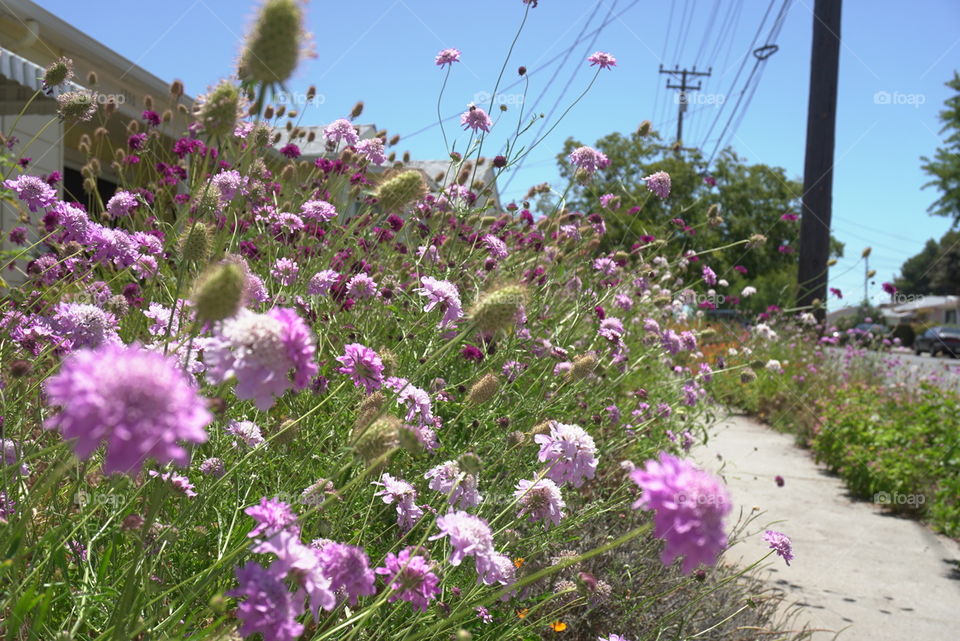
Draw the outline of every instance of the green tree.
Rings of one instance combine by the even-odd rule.
[[[930,238],[921,252],[905,261],[901,268],[900,276],[895,279],[895,284],[900,292],[909,295],[953,295],[960,294],[960,231],[948,231],[938,242]]]
[[[960,223],[960,75],[955,71],[952,79],[945,84],[956,92],[945,101],[945,109],[940,112],[939,117],[943,125],[940,134],[946,134],[943,146],[937,148],[933,158],[922,157],[922,169],[933,178],[924,187],[934,186],[940,191],[940,197],[928,208],[931,214],[952,218],[955,226]]]
[[[663,145],[657,133],[611,133],[593,145],[609,158],[611,164],[588,181],[578,182],[567,157],[571,151],[584,143],[568,138],[558,159],[560,172],[571,184],[563,202],[567,209],[589,213],[601,211],[600,197],[606,193],[620,196],[620,208],[604,214],[607,230],[603,245],[608,251],[627,250],[645,234],[667,239],[673,251],[682,251],[695,245],[699,248],[732,246],[705,256],[704,260],[721,277],[730,283],[728,293],[735,294],[748,284],[758,289],[757,294],[741,303],[742,307],[759,312],[771,304],[792,305],[795,294],[796,266],[799,232],[799,222],[782,219],[783,215],[799,213],[802,184],[787,177],[784,169],[761,164],[749,164],[729,149],[721,154],[708,177],[702,156],[697,151],[678,153]],[[665,171],[671,175],[672,188],[670,198],[661,200],[649,192],[642,178],[658,171]],[[755,245],[735,244],[756,234],[766,236],[766,243]],[[842,256],[842,245],[834,241],[834,255]],[[670,222],[682,218],[683,224]]]

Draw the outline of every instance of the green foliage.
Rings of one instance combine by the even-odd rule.
[[[644,136],[637,132],[629,135],[612,133],[597,141],[595,147],[607,155],[611,163],[587,182],[575,185],[565,194],[566,209],[601,213],[600,196],[610,193],[621,196],[619,208],[605,216],[608,232],[601,247],[609,250],[628,249],[643,236],[652,234],[670,219],[682,219],[683,223],[671,226],[664,238],[673,252],[703,246],[715,248],[705,259],[718,275],[730,283],[729,292],[738,292],[747,285],[755,287],[758,293],[741,302],[739,308],[757,312],[763,311],[770,305],[790,306],[794,300],[799,229],[799,222],[781,219],[784,214],[798,214],[802,184],[787,177],[785,169],[761,164],[749,164],[729,149],[721,154],[709,175],[715,186],[709,185],[702,156],[697,151],[680,154],[665,148],[655,131]],[[661,200],[648,191],[642,178],[658,171],[665,171],[671,175],[672,189],[670,198]],[[570,152],[584,143],[569,138],[557,160],[561,175],[573,179],[574,171],[567,158]],[[743,240],[760,233],[767,238],[765,243],[746,245]],[[843,245],[832,239],[833,256],[842,257]],[[745,276],[733,267],[747,268]]]
[[[939,241],[929,239],[921,252],[905,261],[894,283],[901,294],[918,296],[929,295],[951,295],[960,294],[960,230],[947,231]]]
[[[952,218],[955,225],[960,223],[960,73],[955,71],[953,78],[944,84],[955,92],[945,102],[945,107],[938,116],[943,124],[940,134],[945,134],[944,145],[938,148],[932,158],[922,157],[922,169],[932,177],[925,187],[932,186],[938,189],[940,196],[929,208],[931,214]]]

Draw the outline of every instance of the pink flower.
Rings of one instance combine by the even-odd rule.
[[[517,484],[514,495],[517,499],[521,509],[518,513],[518,518],[528,514],[531,521],[543,521],[549,526],[550,524],[557,525],[564,516],[563,510],[565,506],[560,489],[555,482],[549,479],[541,479],[537,480],[520,480]]]
[[[648,190],[664,200],[669,196],[671,188],[671,179],[668,173],[664,171],[659,171],[643,179],[647,184]]]
[[[789,566],[794,557],[792,549],[792,542],[785,534],[772,530],[768,530],[764,532],[762,539],[768,543],[770,548],[776,551],[777,555],[784,559],[785,563]]]
[[[435,65],[442,67],[446,65],[451,65],[455,62],[459,62],[461,53],[460,50],[453,48],[448,48],[440,51],[435,58]]]
[[[336,371],[349,376],[353,380],[355,387],[364,387],[368,394],[381,387],[383,383],[383,363],[374,350],[361,344],[355,343],[345,346],[345,354],[336,358],[343,366]]]
[[[583,146],[574,150],[568,157],[571,163],[577,167],[591,174],[600,169],[606,168],[610,163],[609,159],[604,153],[590,147]]]
[[[384,561],[384,567],[377,567],[375,572],[386,577],[388,588],[394,592],[388,598],[388,602],[402,600],[410,603],[414,610],[426,611],[430,601],[440,594],[439,579],[433,571],[433,564],[424,557],[414,553],[422,548],[407,547],[398,554],[388,553]]]
[[[488,133],[493,123],[489,116],[482,108],[475,106],[471,106],[468,110],[461,115],[460,120],[465,130],[471,129],[475,132],[481,130]]]
[[[666,542],[661,555],[662,562],[667,565],[683,555],[682,572],[689,575],[700,563],[712,566],[727,544],[723,521],[731,509],[730,498],[722,482],[686,461],[662,451],[658,460],[647,461],[645,468],[635,470],[630,475],[632,480],[639,485],[642,491],[641,497],[633,504],[634,508],[654,509],[655,534]]]
[[[587,58],[591,66],[599,65],[601,69],[609,69],[616,65],[616,58],[610,54],[605,52],[597,51]]]
[[[594,477],[597,465],[596,446],[592,437],[581,427],[577,425],[559,423],[554,421],[550,426],[550,433],[537,435],[534,440],[541,446],[537,458],[550,466],[546,476],[559,484],[569,483],[574,487],[580,487],[586,479]]]
[[[359,142],[359,138],[353,125],[349,120],[343,119],[338,119],[324,127],[324,136],[329,142],[336,143],[343,141],[348,145],[355,145]]]

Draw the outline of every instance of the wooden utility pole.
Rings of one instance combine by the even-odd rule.
[[[816,299],[825,304],[827,289],[827,263],[829,259],[833,168],[841,25],[841,0],[815,0],[813,16],[813,33],[805,160],[804,171],[798,278],[798,306],[811,305]],[[816,311],[821,321],[825,315],[825,306]]]
[[[700,82],[695,86],[687,84],[687,78],[702,76],[709,77],[712,72],[712,67],[705,72],[698,72],[694,66],[692,70],[682,69],[677,66],[672,70],[666,69],[665,71],[661,63],[659,71],[662,74],[668,74],[681,79],[680,84],[671,85],[668,79],[666,89],[675,89],[679,90],[678,99],[678,119],[676,145],[682,145],[683,116],[686,110],[688,102],[688,97],[687,92],[701,89]]]

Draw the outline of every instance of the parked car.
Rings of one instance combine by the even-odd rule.
[[[940,354],[946,354],[955,358],[960,356],[960,327],[954,326],[939,326],[928,329],[914,340],[914,351],[918,356],[923,352],[928,352],[934,357]]]

